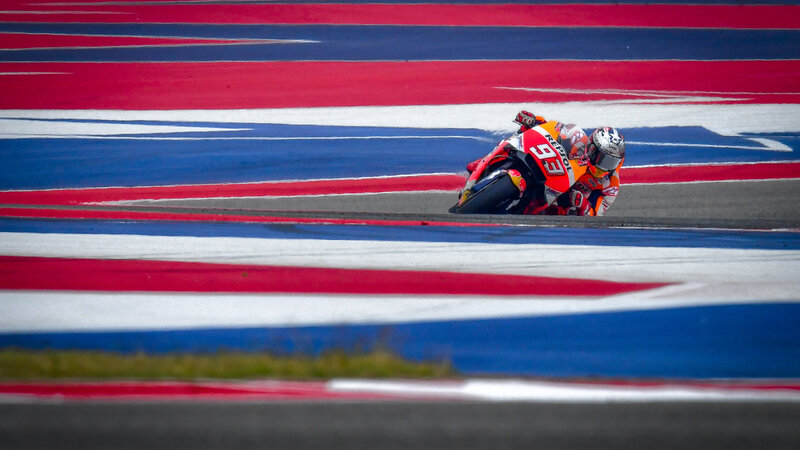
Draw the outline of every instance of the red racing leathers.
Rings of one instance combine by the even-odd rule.
[[[620,164],[617,169],[608,173],[597,170],[590,166],[586,172],[578,178],[570,190],[557,198],[555,204],[548,206],[538,204],[534,201],[524,210],[524,214],[547,215],[562,215],[601,216],[606,212],[618,195],[620,183],[619,176]],[[535,126],[540,126],[552,134],[568,153],[570,158],[578,162],[582,167],[589,164],[586,152],[588,137],[581,129],[573,124],[566,124],[555,121],[548,121],[540,116],[536,116],[522,110],[514,121],[520,125],[519,134]],[[468,164],[467,170],[472,172],[480,159]]]
[[[589,171],[579,178],[568,193],[564,194],[567,198],[568,203],[555,214],[590,216],[602,216],[608,209],[615,200],[619,191],[620,182],[618,173],[619,168],[611,173],[607,173],[597,178]]]

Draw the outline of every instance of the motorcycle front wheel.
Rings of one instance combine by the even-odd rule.
[[[515,199],[519,197],[519,190],[508,175],[503,175],[491,180],[488,184],[472,194],[462,205],[457,204],[450,208],[448,212],[460,214],[486,214],[501,213],[505,212],[501,207],[508,204]]]

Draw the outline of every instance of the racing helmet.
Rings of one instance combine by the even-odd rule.
[[[591,134],[587,148],[587,153],[589,170],[592,175],[596,177],[601,177],[618,169],[625,157],[625,144],[623,136],[615,129],[611,127],[602,127],[597,129]]]

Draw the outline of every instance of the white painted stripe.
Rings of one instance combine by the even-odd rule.
[[[709,94],[718,96],[727,95],[769,96],[772,95],[795,95],[800,94],[800,92],[759,92],[737,91],[668,90],[605,89],[581,89],[530,87],[502,87],[498,86],[497,89],[517,90],[539,92],[549,92],[579,94],[612,94],[628,96],[648,96],[670,98],[680,98],[686,96],[694,96],[698,94]]]
[[[702,148],[729,149],[761,150],[764,151],[772,151],[793,152],[792,148],[782,143],[771,139],[752,138],[747,139],[762,144],[761,146],[723,145],[712,144],[692,143],[651,142],[633,141],[626,141],[626,145],[651,146],[687,147]]]
[[[495,89],[513,90],[535,92],[548,92],[585,95],[602,94],[636,97],[640,98],[622,100],[626,103],[631,104],[688,103],[714,103],[734,101],[740,101],[743,99],[739,97],[705,96],[687,95],[678,91],[651,91],[621,90],[607,89],[609,90],[575,89],[530,88],[526,87],[506,87],[496,86]]]
[[[677,283],[662,288],[604,297],[587,292],[587,297],[327,295],[184,293],[144,293],[33,291],[0,291],[0,332],[49,331],[170,329],[207,327],[288,326],[357,323],[389,323],[567,314],[761,302],[798,302],[796,277],[800,270],[800,251],[582,246],[533,244],[493,244],[414,242],[298,240],[115,235],[0,233],[0,254],[23,256],[162,260],[344,268],[473,272],[606,279],[614,281],[665,281]]]
[[[718,162],[685,163],[654,164],[644,165],[624,165],[625,169],[651,168],[656,167],[697,167],[720,166],[734,166],[738,165],[742,166],[746,165],[763,164],[781,164],[798,163],[798,161],[788,160],[778,160],[776,161],[740,161]]]
[[[0,117],[43,119],[121,120],[188,121],[229,123],[277,123],[301,125],[363,126],[430,128],[482,129],[506,133],[516,130],[512,120],[520,109],[527,109],[551,119],[578,124],[586,129],[610,124],[621,129],[644,127],[701,126],[723,135],[737,135],[741,133],[800,132],[800,104],[683,105],[679,104],[650,105],[632,104],[621,101],[601,101],[596,102],[532,103],[342,107],[253,109],[245,110],[185,110],[151,111],[95,110],[0,110]]]
[[[244,40],[251,41],[271,40],[272,39],[252,38],[234,38],[218,37],[196,36],[174,35],[160,35],[132,34],[82,33],[39,32],[22,31],[0,31],[0,36],[8,34],[18,35],[49,36],[67,36],[90,37],[125,38],[158,39],[189,40],[204,40],[225,41],[236,42]],[[297,40],[303,42],[307,42],[304,40]]]
[[[786,178],[771,178],[751,179],[737,180],[733,179],[725,180],[713,180],[691,181],[670,181],[648,182],[625,183],[626,186],[661,185],[667,184],[672,185],[681,184],[679,185],[690,184],[726,183],[758,183],[764,182],[787,181],[791,181],[800,180],[800,174],[798,177]],[[741,184],[737,185],[741,188]],[[135,202],[131,202],[131,204],[135,204]]]
[[[452,194],[456,193],[458,189],[447,190],[433,189],[422,189],[416,190],[406,189],[401,191],[391,190],[386,190],[379,192],[336,193],[318,194],[286,195],[275,195],[237,196],[191,197],[190,201],[205,200],[236,199],[263,199],[267,197],[270,199],[303,198],[355,197],[362,197],[377,196],[389,194],[400,196],[414,195],[421,193],[430,193],[441,194],[448,193]],[[167,203],[177,200],[176,198],[143,198],[134,200],[107,201],[99,202],[86,202],[81,204],[86,205],[97,205],[108,206],[112,205],[129,206],[149,206],[156,205],[161,206]],[[762,181],[775,181],[773,180],[759,180]]]
[[[528,244],[509,244],[305,239],[277,239],[125,235],[32,233],[0,233],[0,255],[112,259],[142,259],[155,260],[366,269],[386,269],[492,273],[594,279],[627,282],[772,283],[795,283],[800,269],[800,250],[769,250],[673,247],[646,247]]]
[[[253,40],[244,40],[238,41],[221,39],[226,42],[200,43],[187,42],[179,43],[136,44],[101,45],[87,46],[48,46],[13,48],[0,48],[1,51],[22,52],[36,50],[84,50],[131,48],[145,48],[188,47],[229,46],[260,45],[276,44],[299,43],[315,43],[319,41],[297,40],[277,40],[273,39]],[[87,35],[77,35],[81,37]]]
[[[504,297],[339,295],[300,295],[169,293],[132,293],[37,291],[0,291],[0,333],[23,332],[133,330],[146,330],[270,326],[295,326],[413,322],[421,321],[494,318],[603,310],[610,305],[587,303],[585,299],[563,298],[520,299]]]
[[[391,135],[377,136],[314,136],[292,137],[266,137],[260,136],[238,137],[219,137],[215,136],[201,137],[173,137],[151,136],[125,136],[52,134],[42,133],[44,134],[0,134],[0,139],[55,138],[78,139],[126,140],[171,141],[222,141],[226,140],[247,141],[289,141],[344,140],[381,140],[404,139],[469,139],[487,142],[494,142],[493,140],[475,136],[451,135],[405,135],[395,136]],[[185,130],[177,130],[178,126],[174,131],[151,131],[155,133],[174,132],[196,132],[200,131],[209,132],[236,131],[232,129],[209,129]],[[114,133],[118,134],[133,134],[131,133]]]
[[[46,11],[15,10],[0,10],[0,15],[52,15],[73,14],[77,14],[81,15],[85,14],[104,15],[110,15],[133,14],[128,12],[95,11],[66,11],[68,10],[60,11],[56,10]]]
[[[0,192],[37,192],[80,191],[102,189],[112,189],[116,188],[129,189],[161,187],[167,187],[216,186],[241,186],[267,184],[273,183],[278,184],[300,182],[307,183],[305,182],[328,181],[333,182],[345,180],[348,181],[390,179],[426,177],[446,175],[455,175],[464,176],[462,174],[439,172],[431,173],[369,176],[363,177],[329,178],[318,178],[298,179],[276,180],[245,182],[221,183],[210,183],[190,184],[168,185],[129,186],[78,187],[74,188],[27,189],[20,189],[0,190]]]
[[[26,75],[64,75],[71,74],[68,72],[0,72],[0,76],[5,76]]]
[[[695,292],[713,292],[698,284],[685,284],[644,292],[605,297],[547,297],[437,296],[241,294],[94,292],[0,290],[0,333],[102,331],[137,331],[176,329],[307,326],[357,324],[385,324],[433,321],[470,320],[649,310],[668,308],[744,304],[751,304],[769,300],[774,303],[798,303],[798,299],[732,298],[712,298]],[[786,290],[793,286],[779,286]]]
[[[222,128],[166,125],[132,124],[99,122],[93,123],[52,121],[41,120],[5,119],[0,119],[0,134],[9,138],[38,137],[68,137],[73,138],[79,136],[100,136],[169,133],[214,132],[246,131],[250,129],[243,128]]]
[[[415,397],[444,398],[464,400],[528,402],[583,403],[599,403],[622,402],[627,403],[652,402],[758,401],[800,401],[800,391],[788,389],[767,391],[755,389],[728,389],[720,387],[704,387],[675,384],[648,386],[589,384],[530,380],[497,380],[473,379],[457,382],[336,379],[328,382],[327,389],[334,392],[368,393]]]

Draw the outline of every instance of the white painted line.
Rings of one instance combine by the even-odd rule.
[[[73,135],[65,134],[21,134],[7,133],[0,135],[0,139],[26,139],[30,138],[37,139],[48,138],[118,140],[178,141],[223,141],[227,140],[246,141],[289,141],[344,140],[381,140],[404,139],[469,139],[487,142],[493,142],[493,140],[475,136],[451,135],[403,135],[395,136],[391,135],[385,136],[314,136],[292,137],[268,137],[260,136],[238,137],[220,137],[216,136],[192,137],[132,136],[83,135],[77,134]],[[158,131],[152,133],[172,132],[173,133],[238,131],[234,129],[220,129],[190,130]],[[118,134],[134,134],[132,133],[114,133]]]
[[[218,132],[248,131],[248,128],[222,128],[190,126],[136,124],[97,122],[93,123],[39,120],[11,119],[0,119],[0,135],[11,139],[26,138],[59,137],[74,138],[78,136],[102,136],[171,133]]]
[[[676,402],[739,401],[767,401],[800,402],[800,391],[788,389],[765,390],[740,388],[706,387],[676,384],[669,384],[645,386],[515,380],[489,380],[473,379],[457,382],[393,381],[345,379],[339,379],[328,382],[328,390],[335,392],[382,394],[413,398],[423,397],[499,402],[605,403]]]
[[[592,102],[540,103],[514,103],[435,105],[286,108],[229,110],[178,110],[156,111],[106,110],[0,110],[0,117],[15,118],[106,120],[132,121],[136,120],[235,123],[267,123],[305,125],[362,126],[421,128],[481,129],[505,133],[516,130],[512,120],[520,109],[531,110],[550,119],[577,124],[586,129],[610,124],[621,129],[630,128],[684,126],[701,126],[722,135],[736,136],[743,133],[800,132],[800,104],[738,104],[734,105],[706,104],[669,104],[657,105],[633,104],[616,101],[597,101]]]
[[[170,329],[205,327],[290,326],[359,323],[388,323],[534,316],[770,302],[798,303],[796,278],[800,270],[800,250],[776,250],[583,246],[573,245],[358,241],[335,241],[308,239],[276,239],[26,233],[0,233],[0,254],[12,256],[154,260],[366,269],[417,270],[510,274],[584,278],[596,277],[610,281],[671,282],[676,284],[661,288],[604,297],[594,296],[589,292],[583,297],[533,296],[365,295],[87,292],[68,291],[0,291],[0,332]],[[479,268],[464,263],[480,258]]]
[[[404,323],[428,321],[503,318],[542,315],[549,310],[555,312],[586,312],[587,307],[604,308],[602,304],[591,304],[586,299],[571,297],[525,298],[461,296],[344,295],[240,294],[93,292],[43,291],[0,291],[0,333],[147,330],[175,329],[307,326]]]
[[[272,180],[245,182],[219,183],[183,184],[173,185],[119,186],[84,187],[68,188],[32,189],[18,189],[0,190],[0,192],[42,192],[75,191],[105,189],[114,189],[118,188],[125,189],[152,188],[175,187],[212,186],[242,186],[268,184],[280,184],[300,182],[304,183],[311,182],[328,182],[347,181],[370,180],[411,178],[438,176],[444,175],[449,176],[455,175],[462,176],[467,172],[460,173],[434,172],[432,173],[409,174],[393,175],[385,175],[358,177],[334,178],[318,178],[298,179]]]
[[[630,141],[626,141],[626,145],[651,146],[684,147],[723,149],[738,149],[751,150],[770,151],[793,152],[792,148],[775,140],[763,138],[745,138],[763,145],[759,146],[726,145],[716,144],[688,143],[654,142]]]
[[[107,15],[114,15],[133,14],[128,12],[95,11],[75,11],[61,10],[41,11],[19,10],[0,10],[0,15],[16,15],[20,14],[27,15],[49,15],[76,14],[82,15],[84,14]]]
[[[724,286],[690,283],[670,289],[665,288],[607,297],[535,297],[468,296],[440,295],[421,296],[358,294],[349,295],[303,294],[149,293],[60,291],[24,291],[0,290],[0,333],[100,331],[135,331],[213,328],[322,326],[413,323],[418,322],[497,319],[650,310],[686,307],[768,303],[796,303],[800,300],[783,293],[796,287],[795,283],[773,286],[737,284],[717,293]]]
[[[9,76],[30,75],[67,75],[72,73],[66,72],[0,72],[0,76]]]
[[[115,259],[146,259],[153,260],[343,268],[356,269],[382,269],[471,272],[477,268],[468,261],[481,261],[477,270],[485,273],[596,279],[621,282],[782,283],[795,283],[800,269],[800,250],[774,250],[674,247],[564,245],[541,243],[515,244],[303,239],[265,239],[255,238],[36,233],[5,233],[0,233],[0,254],[14,256]]]

